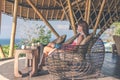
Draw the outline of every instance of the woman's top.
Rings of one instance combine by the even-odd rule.
[[[77,42],[79,35],[72,43],[71,45],[77,45]],[[86,35],[84,33],[80,33],[81,36],[82,34],[85,39],[86,37]]]

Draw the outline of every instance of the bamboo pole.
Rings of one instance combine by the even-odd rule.
[[[71,24],[72,28],[74,32],[75,35],[77,33],[75,23],[73,14],[73,10],[72,9],[70,0],[67,0],[70,13],[69,11],[69,13]]]
[[[60,0],[60,3],[63,9],[63,13],[69,21],[71,25],[71,22],[69,16],[68,16],[64,6],[63,5],[62,1]]]
[[[0,33],[1,31],[1,24],[2,12],[1,14],[2,10],[1,12],[2,8],[2,1],[4,0],[0,0]]]
[[[1,14],[2,10],[1,12],[2,8],[2,1],[4,0],[0,0],[0,33],[1,31],[1,24],[2,12]],[[5,58],[5,56],[2,49],[2,46],[0,44],[0,58]]]
[[[86,3],[85,14],[84,20],[89,24],[90,14],[91,4],[91,0],[86,0]]]
[[[103,0],[102,3],[101,8],[100,6],[100,11],[99,11],[95,25],[93,30],[94,36],[96,33],[96,29],[97,31],[98,24],[100,20],[100,18],[102,14],[102,12],[104,8],[105,2],[107,0]]]
[[[33,9],[36,13],[46,24],[50,29],[56,36],[57,37],[59,37],[59,35],[54,29],[51,25],[44,17],[40,11],[36,8],[30,0],[26,0],[28,3]]]
[[[87,21],[88,9],[89,4],[89,0],[86,0],[85,7],[85,13],[84,20]]]
[[[16,29],[17,17],[17,10],[18,4],[18,0],[15,0],[14,5],[14,12],[13,16],[12,29],[11,35],[10,46],[9,53],[9,57],[12,57],[13,55],[14,45],[15,37]]]

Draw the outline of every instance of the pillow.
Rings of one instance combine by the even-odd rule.
[[[57,44],[60,44],[64,42],[66,38],[66,35],[63,35],[59,37],[58,38],[56,41]]]
[[[66,35],[63,35],[59,37],[53,41],[52,40],[53,43],[60,44],[64,42],[66,38]]]

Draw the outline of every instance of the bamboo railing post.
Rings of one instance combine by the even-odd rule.
[[[99,11],[95,25],[93,31],[94,36],[96,33],[96,29],[97,31],[98,24],[100,20],[101,15],[104,8],[105,2],[107,0],[103,0],[102,3],[102,4]]]
[[[53,28],[50,23],[46,20],[42,14],[33,4],[30,0],[26,0],[28,3],[36,13],[46,24],[54,34],[58,37],[59,37],[59,35]]]
[[[9,53],[9,57],[12,57],[13,56],[14,44],[15,39],[16,29],[17,17],[17,10],[18,4],[18,0],[15,0],[14,5],[14,12],[13,16],[12,29],[10,42],[10,46]]]
[[[70,0],[66,0],[68,1],[69,12],[70,11],[69,13],[71,25],[74,32],[75,35],[77,33],[75,23],[73,14],[73,10],[72,9]]]

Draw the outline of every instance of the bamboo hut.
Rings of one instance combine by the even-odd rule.
[[[100,32],[95,36],[99,37],[114,21],[119,21],[120,19],[120,0],[0,0],[0,19],[1,17],[1,13],[5,13],[5,14],[13,16],[13,20],[11,36],[10,49],[9,53],[9,57],[13,56],[13,48],[15,35],[16,29],[16,23],[17,23],[16,19],[17,17],[20,18],[36,20],[40,20],[44,22],[56,36],[57,37],[59,37],[59,35],[54,29],[50,23],[49,24],[48,20],[68,20],[71,25],[72,29],[75,35],[76,33],[76,31],[75,26],[79,20],[86,20],[89,24],[89,28],[94,30],[94,35],[96,34],[96,30],[99,29],[100,29]]]

